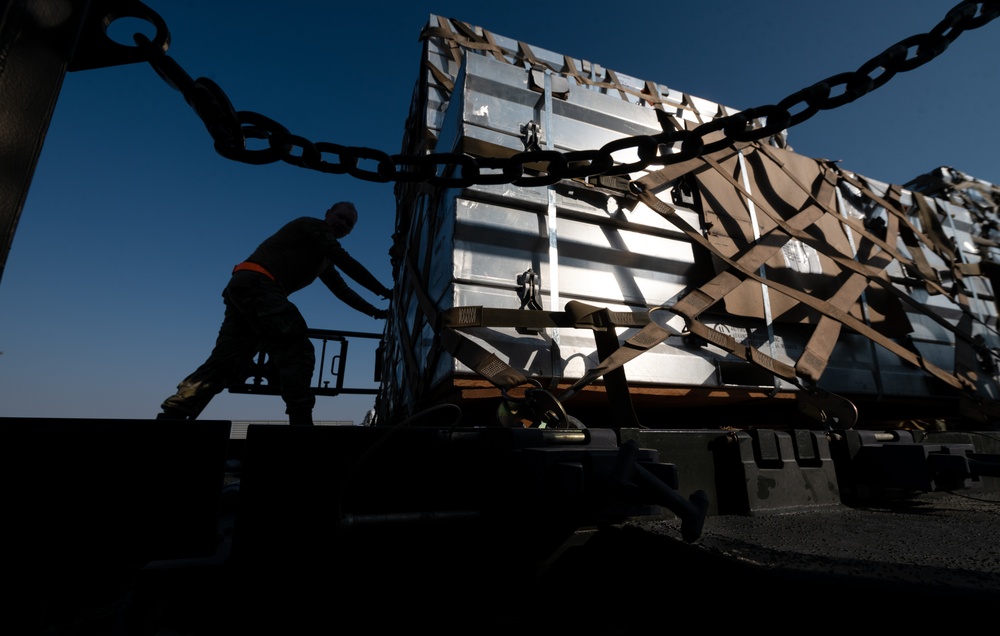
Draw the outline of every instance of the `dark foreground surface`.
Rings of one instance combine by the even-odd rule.
[[[72,574],[37,592],[70,594],[67,598],[34,599],[50,621],[34,634],[152,634],[159,635],[360,633],[384,629],[441,633],[583,633],[606,634],[657,633],[679,621],[706,626],[747,627],[806,612],[810,623],[846,627],[861,623],[872,607],[898,627],[951,616],[989,614],[1000,600],[1000,495],[986,495],[980,501],[947,494],[927,495],[879,509],[837,509],[762,517],[712,517],[707,520],[702,538],[695,545],[681,542],[676,521],[649,519],[575,533],[575,543],[544,568],[506,549],[525,538],[486,536],[451,536],[448,531],[350,539],[346,550],[319,550],[329,558],[313,563],[247,562],[232,553],[229,534],[216,559],[186,562],[160,562],[114,578],[104,571],[80,576],[71,587]]]
[[[655,634],[676,628],[747,627],[854,628],[875,618],[897,627],[990,614],[1000,601],[1000,496],[995,487],[913,495],[862,507],[819,504],[793,513],[708,516],[697,543],[684,543],[677,519],[644,515],[598,525],[569,523],[595,510],[567,503],[567,494],[532,499],[531,494],[554,485],[516,482],[508,447],[495,443],[457,447],[454,436],[441,445],[439,431],[419,430],[392,439],[399,444],[370,444],[377,431],[290,430],[283,426],[256,432],[257,447],[246,446],[238,471],[226,470],[228,423],[202,423],[188,429],[151,423],[7,422],[4,464],[9,533],[3,544],[6,582],[1,634],[190,636],[242,634],[433,633]],[[580,461],[597,461],[605,451],[595,448]]]

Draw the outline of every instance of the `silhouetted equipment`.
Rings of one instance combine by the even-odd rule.
[[[382,334],[360,332],[314,329],[308,329],[307,334],[311,340],[319,342],[315,382],[311,389],[318,396],[335,396],[343,394],[376,394],[378,389],[345,386],[350,339],[381,340]],[[243,381],[228,387],[229,392],[268,395],[280,395],[280,379],[273,369],[268,354],[264,351],[258,353],[248,375]],[[376,350],[374,381],[379,381],[379,365],[381,361]],[[336,350],[327,350],[336,345]]]

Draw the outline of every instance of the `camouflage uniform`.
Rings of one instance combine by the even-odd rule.
[[[166,415],[194,419],[217,393],[247,377],[255,355],[259,350],[267,351],[278,373],[282,396],[292,423],[310,423],[315,397],[310,387],[315,361],[314,347],[306,335],[307,323],[287,296],[313,282],[317,277],[340,299],[357,310],[377,318],[386,315],[351,290],[335,268],[339,268],[370,291],[386,298],[392,293],[342,248],[331,227],[321,219],[303,217],[290,222],[261,244],[245,262],[238,265],[223,293],[226,312],[214,349],[205,363],[179,384],[177,393],[165,400],[162,407]]]

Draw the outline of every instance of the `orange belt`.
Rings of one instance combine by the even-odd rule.
[[[242,262],[234,267],[233,272],[234,274],[238,271],[253,271],[264,275],[273,281],[277,279],[266,269],[261,265],[251,262]]]

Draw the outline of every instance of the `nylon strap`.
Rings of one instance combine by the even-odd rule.
[[[824,315],[820,319],[796,364],[796,370],[798,374],[813,383],[818,383],[826,367],[839,338],[843,323]],[[835,307],[848,312],[870,285],[868,279],[853,272],[848,279],[829,301]],[[859,246],[857,258],[866,264],[884,270],[893,260],[884,250],[866,257],[867,248],[873,247],[870,242],[863,241],[864,246]],[[895,216],[890,215],[887,236],[893,236],[898,230],[898,221]]]
[[[623,428],[639,428],[640,426],[632,401],[627,379],[622,365],[623,363],[604,369],[602,373],[609,402],[612,406],[612,418],[616,434]],[[622,349],[615,329],[601,330],[595,330],[594,334],[598,357],[605,365]],[[564,392],[559,401],[564,402],[569,396]]]
[[[809,245],[832,260],[843,269],[860,274],[933,320],[960,338],[972,338],[969,334],[960,331],[945,319],[925,306],[897,287],[888,279],[880,276],[880,271],[837,252],[824,242],[816,240],[813,236],[790,225],[767,206],[753,198],[755,203],[785,232]],[[874,235],[861,225],[852,219],[845,219],[827,208],[821,202],[817,202],[826,212],[834,215],[840,223],[848,226],[861,234],[863,238],[870,240],[900,262],[914,264],[884,240]],[[920,234],[908,221],[898,205],[894,205],[879,196],[878,203],[897,216],[901,226],[900,235],[908,231],[914,236]],[[703,157],[708,164],[715,164],[716,169],[740,192],[746,197],[751,198],[742,185],[725,172],[712,157]],[[951,297],[937,282],[925,280],[925,284],[938,293]],[[918,243],[914,243],[913,253],[924,259]],[[824,302],[813,298],[813,304],[805,303],[809,306]],[[759,147],[770,157],[771,151],[763,147]],[[969,312],[965,305],[959,304],[963,311]],[[878,196],[869,189],[864,189],[873,196]],[[776,289],[775,283],[771,282],[768,287]],[[934,272],[927,264],[924,269]],[[844,177],[843,173],[838,171],[839,176]],[[863,185],[855,182],[856,187]],[[930,274],[936,277],[936,273]]]
[[[563,327],[586,328],[594,331],[598,346],[598,354],[603,360],[624,349],[618,348],[616,327],[644,327],[650,323],[648,314],[639,312],[615,312],[576,301],[568,301],[565,312],[551,312],[499,309],[474,306],[452,308],[439,313],[418,281],[416,268],[405,258],[407,270],[412,280],[419,307],[439,335],[442,347],[457,359],[502,390],[508,390],[528,382],[527,378],[494,354],[460,333],[459,329],[481,327],[527,327],[540,328]],[[624,372],[614,373],[629,359],[642,351],[627,358],[621,353],[598,374],[587,373],[587,385],[606,373],[606,389],[613,406],[617,428],[640,426],[631,401]],[[578,381],[575,385],[577,391],[586,385]],[[638,341],[639,333],[630,340]]]
[[[909,229],[913,237],[919,238],[929,249],[934,250],[933,242],[926,238],[909,222],[898,203],[894,204],[879,196],[864,184],[838,169],[838,174],[848,182],[891,213],[899,217],[901,225]],[[962,331],[939,315],[920,303],[888,281],[876,279],[875,282],[949,331],[959,338],[970,340],[971,335]],[[975,322],[991,330],[990,326],[983,323],[969,308],[968,299],[958,293],[957,304],[963,313],[970,315]],[[925,281],[930,293],[943,294],[949,297],[953,296],[939,284],[932,281]],[[908,264],[913,268],[917,268],[916,264],[893,251],[892,256],[906,266]],[[956,278],[961,278],[965,270],[962,264],[953,264],[952,271]],[[920,244],[913,245],[913,252],[920,253]],[[937,273],[927,265],[925,269],[934,271],[933,276],[937,279]],[[889,192],[899,192],[894,186]],[[948,256],[938,254],[946,261]]]
[[[903,211],[898,199],[899,192],[896,186],[891,186],[889,192],[890,198],[897,197],[892,201],[879,195],[860,180],[837,168],[838,175],[848,183],[860,190],[863,194],[886,210],[888,214],[896,215],[900,221],[900,236],[908,247],[913,248],[909,250],[913,260],[899,253],[894,246],[884,244],[857,223],[848,223],[852,228],[863,233],[866,237],[875,239],[876,244],[888,251],[907,269],[916,272],[915,277],[925,280],[929,293],[949,295],[947,291],[940,286],[938,273],[931,268],[922,252],[922,245],[934,251],[934,246],[909,220]]]
[[[433,303],[427,295],[417,270],[412,263],[409,258],[402,259],[417,301],[418,309],[424,316],[426,321],[431,325],[435,325],[437,318],[436,311]],[[403,348],[404,361],[407,366],[408,375],[412,382],[411,398],[416,402],[424,385],[424,379],[419,372],[420,367],[415,357],[414,351],[415,347],[407,346]],[[415,338],[416,334],[408,334],[411,343]],[[433,368],[435,360],[432,360],[427,368]],[[420,324],[420,320],[415,320],[415,327]],[[437,357],[437,351],[433,355]]]
[[[650,105],[661,110],[663,109],[663,102],[660,97],[659,90],[654,82],[647,80],[644,84],[644,88],[642,92],[645,101]]]
[[[525,383],[527,378],[491,352],[452,329],[443,329],[439,334],[442,346],[457,359],[468,365],[476,372],[501,389],[510,389]]]
[[[926,282],[934,293],[948,293],[937,283],[938,275],[925,260],[920,243],[932,248],[939,246],[936,253],[953,263],[954,253],[948,246],[948,240],[939,222],[927,203],[923,203],[921,221],[922,226],[934,229],[932,233],[936,238],[932,240],[927,238],[910,223],[899,203],[901,191],[898,186],[889,186],[888,198],[879,197],[871,189],[859,182],[853,182],[865,195],[878,198],[877,202],[887,209],[889,222],[884,240],[874,236],[863,227],[859,228],[854,223],[843,223],[860,233],[861,237],[886,248],[894,245],[897,235],[908,237],[907,243],[911,249],[917,269],[935,280]],[[806,352],[797,367],[803,376],[816,381],[823,370],[817,364],[832,352],[832,348],[836,343],[832,329],[839,331],[839,327],[833,327],[831,321],[822,319],[816,330]],[[957,339],[977,346],[970,329],[951,324],[941,316],[930,310],[881,276],[873,276],[868,280],[879,285],[953,333]],[[908,260],[891,247],[869,261],[859,260],[868,266],[874,266],[879,270],[885,270],[891,262],[884,259],[889,256],[904,262]],[[772,150],[765,146],[759,146],[763,153],[774,161],[799,188],[808,193],[808,189],[792,172],[788,170]],[[853,302],[842,287],[835,296],[840,309],[848,311]],[[859,272],[854,272],[845,284],[857,290],[856,298],[868,287],[859,280],[852,280]],[[959,294],[959,306],[965,315],[978,321],[968,308],[968,300]],[[961,277],[961,268],[953,267],[956,277]],[[817,204],[826,207],[820,199],[813,197]],[[817,248],[826,247],[825,244],[812,244]],[[905,230],[900,232],[899,226],[904,224]],[[742,184],[733,182],[738,189]],[[838,258],[838,264],[844,262]],[[779,223],[778,217],[772,216]]]
[[[648,314],[641,312],[614,312],[604,308],[591,306],[578,301],[568,301],[563,312],[529,311],[514,309],[491,308],[480,306],[466,306],[451,308],[441,312],[440,325],[441,329],[456,329],[486,327],[520,327],[536,329],[561,328],[574,328],[604,331],[619,327],[642,327],[649,322]]]
[[[956,340],[954,352],[954,363],[957,374],[960,370],[965,375],[971,378],[974,383],[978,377],[976,369],[981,368],[977,355],[977,347],[973,346],[970,342],[962,340]],[[959,327],[968,330],[971,334],[972,326],[972,317],[964,313],[959,322]]]
[[[814,384],[818,382],[826,368],[840,335],[842,323],[824,314],[820,319],[795,365],[796,373]],[[865,292],[870,283],[868,278],[854,271],[829,301],[833,306],[843,311],[849,311]],[[834,214],[826,205],[825,186],[837,187],[829,178],[829,171],[824,171],[824,179],[821,186],[821,191],[815,194],[789,169],[776,153],[766,146],[761,146],[760,150],[777,165],[798,188],[809,195],[810,199],[827,213]],[[879,271],[883,271],[892,263],[892,259],[885,250],[866,256],[867,252],[876,245],[867,239],[869,233],[865,232],[860,236],[862,240],[855,258],[859,261]],[[889,245],[894,244],[898,231],[898,216],[888,215],[885,244]],[[844,218],[836,213],[835,217]]]
[[[453,92],[455,86],[453,81],[449,76],[432,64],[429,60],[425,60],[424,65],[431,73],[439,84],[449,93]]]
[[[462,48],[491,54],[500,61],[506,62],[505,55],[509,55],[515,59],[526,60],[533,66],[547,68],[562,75],[567,70],[554,68],[543,60],[539,60],[525,43],[518,42],[518,52],[510,51],[496,44],[494,36],[483,28],[483,35],[478,34],[468,24],[458,21],[450,21],[441,17],[438,27],[426,27],[421,34],[421,39],[437,38],[454,43],[453,49]],[[606,76],[611,78],[611,82],[603,80],[595,81],[574,70],[569,72],[580,84],[618,91],[622,98],[627,101],[632,97],[645,100],[649,95],[641,91],[622,85],[610,70],[606,69]],[[684,102],[676,107],[691,110],[700,119],[697,109],[690,105],[688,96],[684,94]],[[461,59],[459,54],[452,52],[457,62]],[[455,25],[453,27],[462,33],[455,33],[450,24]]]
[[[741,184],[725,171],[713,157],[707,156],[702,159],[714,168],[745,197],[753,201],[759,210],[763,211],[780,228],[791,236],[809,245],[832,260],[843,269],[858,273],[871,279],[878,278],[880,272],[840,253],[823,241],[818,241],[809,233],[790,224],[778,214],[773,211],[771,207],[757,197],[746,191]],[[857,228],[852,224],[838,215],[834,214],[839,223],[845,223],[856,229],[888,252],[895,254],[895,250],[884,241],[872,235],[863,228]],[[821,213],[833,214],[824,204],[816,201]]]
[[[455,48],[462,48],[490,53],[500,61],[505,61],[503,54],[504,50],[492,41],[492,36],[488,37],[480,36],[469,24],[456,20],[441,19],[439,23],[440,27],[436,29],[425,29],[421,38],[435,37],[456,43]],[[452,53],[455,61],[460,62],[462,53]],[[453,31],[451,27],[458,30],[460,34]]]
[[[573,59],[566,55],[563,55],[563,69],[560,70],[561,74],[567,75],[573,77],[576,81],[577,85],[585,85],[589,83],[588,79],[579,72]]]
[[[534,54],[529,45],[520,41],[518,43],[518,50],[517,59],[523,60],[531,68],[541,68],[548,65],[542,65]]]
[[[951,241],[945,234],[939,218],[931,209],[925,197],[922,193],[915,191],[911,193],[917,206],[918,216],[924,233],[936,249],[939,255],[948,257],[944,260],[950,264],[955,263],[956,255],[951,245]]]
[[[675,311],[678,306],[688,315],[694,317],[720,300],[742,283],[743,279],[723,271],[710,281],[701,287],[702,293],[712,300],[707,305],[704,298],[684,297],[675,306]],[[745,252],[737,258],[743,267],[752,270],[756,270],[782,249],[792,239],[789,234],[777,231],[777,227],[762,235],[757,241],[753,242]],[[810,227],[823,215],[823,210],[815,206],[807,206],[786,222],[788,227],[797,231]],[[827,193],[833,187],[825,180],[822,186]],[[697,303],[697,309],[687,307],[693,303]]]
[[[846,312],[796,289],[762,278],[754,271],[749,271],[738,262],[724,255],[697,231],[681,218],[674,208],[659,199],[650,190],[643,190],[639,195],[640,201],[673,223],[693,240],[744,276],[763,284],[841,322],[914,365],[924,369],[947,384],[957,389],[968,388],[968,381],[947,373],[925,359],[918,353],[907,349],[869,327]],[[752,348],[753,353],[746,351],[747,348],[728,336],[693,321],[687,325],[691,331],[711,342],[718,344],[735,355],[765,368],[785,379],[795,380],[794,370],[786,364],[779,362]]]
[[[600,377],[620,368],[627,362],[664,341],[673,333],[650,320],[638,333],[628,339],[620,346],[560,395],[560,401],[566,400],[577,394],[580,390]]]
[[[937,284],[937,274],[930,268],[919,249],[913,251],[919,254],[916,258],[923,259],[924,264],[920,265],[899,252],[893,243],[874,235],[860,222],[854,219],[845,218],[826,207],[824,203],[817,201],[825,210],[836,218],[840,224],[848,227],[863,238],[868,240],[890,254],[905,267],[924,272],[921,276],[930,282],[930,293],[948,293]],[[836,166],[831,166],[838,176],[857,188],[864,194],[884,208],[888,213],[897,216],[899,221],[915,237],[920,233],[912,225],[902,211],[898,201],[894,203],[878,195],[863,183],[850,177]],[[772,150],[764,145],[757,145],[758,149],[784,169],[784,165]],[[795,176],[785,169],[786,173],[797,186],[805,192],[810,190]],[[843,256],[838,253],[827,250],[825,255],[839,261],[843,261]],[[821,252],[827,248],[823,243],[815,244],[814,240],[809,244]],[[780,223],[779,219],[774,220]]]
[[[635,92],[627,89],[621,83],[618,79],[617,74],[611,69],[606,69],[607,77],[611,79],[611,84],[619,93],[622,99],[628,101],[629,94],[636,94]]]
[[[550,312],[498,309],[474,306],[452,308],[441,312],[440,331],[441,345],[454,356],[500,389],[509,390],[528,381],[525,376],[492,353],[460,333],[461,329],[483,327],[532,327],[536,328],[569,327],[594,330],[600,362],[560,395],[559,402],[568,400],[589,384],[604,375],[606,392],[613,407],[614,427],[617,431],[624,427],[640,427],[631,399],[623,365],[666,339],[672,332],[655,324],[646,312],[617,312],[576,301],[569,301],[564,312]],[[621,345],[618,340],[617,327],[641,327],[640,331]]]

